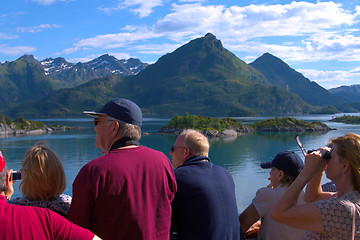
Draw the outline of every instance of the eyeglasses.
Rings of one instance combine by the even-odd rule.
[[[171,148],[171,152],[174,152],[175,148],[187,148],[185,147],[176,146],[172,145]]]
[[[296,134],[295,138],[297,143],[303,154],[305,156],[307,155],[307,151],[303,148],[302,141],[301,143],[299,135],[304,131],[299,132],[298,134]]]
[[[94,125],[96,126],[101,122],[99,118],[94,118]],[[116,121],[114,120],[105,120],[108,121]]]

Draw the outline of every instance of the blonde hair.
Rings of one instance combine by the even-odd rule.
[[[348,160],[350,164],[352,171],[352,181],[356,190],[360,192],[360,136],[356,134],[352,133],[348,133],[345,135],[340,137],[334,138],[330,140],[330,143],[335,144],[336,144],[337,148],[337,152],[340,157]]]
[[[208,140],[206,136],[195,130],[191,129],[187,129],[182,132],[181,135],[184,135],[184,145],[188,148],[189,148],[192,154],[192,155],[199,156],[203,156],[208,157],[209,149],[210,148]]]
[[[66,188],[66,178],[63,166],[60,159],[56,153],[42,142],[38,142],[32,148],[28,149],[23,160],[22,164],[24,172],[24,178],[21,183],[20,186],[23,195],[31,199],[35,199],[48,200],[52,198],[56,197],[62,194]]]

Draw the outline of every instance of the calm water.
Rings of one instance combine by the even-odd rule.
[[[231,172],[236,185],[236,192],[239,212],[245,209],[254,196],[257,189],[264,186],[268,185],[269,170],[261,169],[259,166],[261,162],[270,161],[279,152],[285,150],[292,150],[296,152],[304,159],[294,139],[296,133],[253,133],[248,135],[240,136],[235,139],[217,139],[211,140],[210,158],[214,163],[222,166]],[[64,192],[72,196],[72,183],[81,167],[91,160],[101,155],[101,150],[95,147],[95,134],[93,127],[92,118],[81,118],[79,119],[40,119],[47,124],[53,124],[58,123],[70,126],[81,126],[80,130],[61,132],[57,132],[50,134],[31,136],[21,136],[4,138],[0,138],[0,147],[7,161],[8,167],[16,170],[21,168],[21,164],[25,151],[32,146],[38,141],[46,141],[51,148],[56,151],[62,160],[68,180],[68,189]],[[338,129],[321,134],[311,133],[304,133],[300,136],[305,149],[314,149],[325,145],[328,140],[332,137],[340,136],[348,132],[352,132],[360,134],[360,125],[353,125],[328,122],[334,115],[308,115],[304,116],[293,116],[300,120],[321,121],[325,123],[329,126]],[[151,135],[147,136],[143,136],[140,142],[141,144],[158,150],[163,152],[170,158],[169,152],[170,146],[174,143],[176,136],[169,135],[165,136],[161,135]],[[144,119],[143,128],[143,132],[155,132],[163,125],[167,124],[170,119],[148,118]],[[265,119],[265,117],[251,118],[239,118],[239,120],[246,124]],[[15,192],[14,197],[21,196],[19,189],[19,180],[15,186]],[[325,177],[322,182],[328,181]]]

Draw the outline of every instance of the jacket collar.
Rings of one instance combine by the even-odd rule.
[[[186,160],[185,161],[183,164],[183,165],[187,165],[195,162],[205,161],[206,162],[211,162],[209,158],[204,156],[194,156],[192,157],[191,157]]]

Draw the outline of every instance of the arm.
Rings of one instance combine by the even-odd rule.
[[[244,233],[246,233],[253,224],[257,222],[260,218],[258,213],[256,209],[253,204],[251,204],[239,215],[239,219],[241,227]]]
[[[306,187],[305,193],[304,196],[304,201],[308,203],[319,201],[325,199],[331,198],[335,193],[329,192],[322,192],[321,181],[323,173],[321,172],[320,172],[314,176],[309,182]]]
[[[10,177],[12,170],[13,169],[11,169],[7,171],[7,179],[5,193],[6,198],[9,199],[11,198],[14,192],[13,183],[17,181],[10,181]]]
[[[323,161],[323,167],[319,169],[319,170],[311,179],[308,183],[306,187],[306,189],[304,197],[304,201],[308,203],[313,202],[314,202],[332,197],[334,193],[327,192],[323,192],[321,186],[321,180],[323,175],[323,171],[325,170],[327,165],[326,161]],[[306,156],[308,161],[315,161],[317,160],[315,159],[322,155],[319,155],[312,154]]]
[[[281,198],[275,207],[270,216],[275,220],[287,225],[305,230],[323,233],[324,230],[320,214],[320,212],[314,204],[307,204],[297,205],[298,198],[301,191],[304,187],[317,173],[323,169],[324,160],[321,156],[320,152],[315,152],[310,154],[305,157],[305,167],[296,179],[290,186]]]

